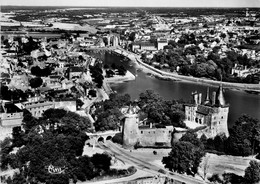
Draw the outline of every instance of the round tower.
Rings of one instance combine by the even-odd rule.
[[[138,121],[138,117],[137,113],[136,113],[131,105],[130,105],[127,110],[127,111],[124,116],[123,131],[122,129],[123,139],[123,146],[126,147],[132,147],[138,142],[139,134]]]

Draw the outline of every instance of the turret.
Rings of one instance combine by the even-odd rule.
[[[192,92],[193,100],[194,104],[197,105],[198,105],[198,94],[195,90],[195,92]]]
[[[207,92],[206,97],[204,103],[206,105],[210,104],[209,90],[209,86],[207,89]]]
[[[216,92],[214,92],[216,91],[212,92],[212,106],[214,106],[216,102]]]
[[[217,91],[216,96],[216,105],[221,106],[225,106],[225,104],[226,106],[224,97],[223,92],[223,88],[221,83],[220,86]]]
[[[198,96],[198,104],[201,104],[202,102],[202,93],[199,93]]]

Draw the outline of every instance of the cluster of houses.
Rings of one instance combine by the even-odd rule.
[[[50,108],[64,108],[73,112],[77,112],[86,116],[89,116],[85,111],[85,106],[92,104],[90,103],[97,97],[89,95],[88,90],[97,91],[89,70],[89,66],[94,66],[96,59],[82,52],[75,51],[73,44],[74,42],[71,43],[67,40],[52,40],[47,42],[46,39],[34,39],[35,42],[39,42],[40,44],[39,48],[32,50],[29,55],[17,55],[17,50],[12,55],[8,54],[10,50],[13,50],[14,46],[7,48],[5,44],[1,44],[0,62],[1,70],[1,76],[0,80],[2,89],[5,87],[12,91],[19,90],[26,94],[31,94],[26,97],[28,98],[10,99],[4,99],[5,94],[1,94],[0,115],[0,120],[1,126],[20,126],[23,118],[23,110],[26,109],[35,117],[40,117],[44,111]],[[50,74],[42,76],[36,74],[32,74],[32,68],[36,67],[39,67],[41,71],[48,67],[51,71]],[[41,77],[43,83],[37,88],[32,88],[30,85],[30,80],[37,77]],[[16,45],[16,49],[20,43],[13,43],[13,39],[9,39],[8,42],[12,45]],[[79,106],[76,102],[80,100],[83,103]],[[22,40],[26,40],[25,36]],[[45,59],[41,59],[44,55]]]

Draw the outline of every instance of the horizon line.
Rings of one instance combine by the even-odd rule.
[[[190,6],[192,7],[184,6],[151,6],[79,6],[81,5],[77,6],[64,5],[60,6],[56,5],[55,6],[49,5],[0,5],[0,7],[12,6],[15,7],[78,7],[76,8],[82,7],[86,7],[103,8],[260,8],[260,5],[259,7],[241,6],[222,6],[224,7],[216,6]]]

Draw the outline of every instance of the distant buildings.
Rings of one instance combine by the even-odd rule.
[[[251,75],[259,72],[260,70],[259,68],[247,68],[247,66],[246,66],[235,64],[235,65],[232,69],[231,74],[233,75],[237,75],[235,76],[244,78],[248,76],[249,75]]]

